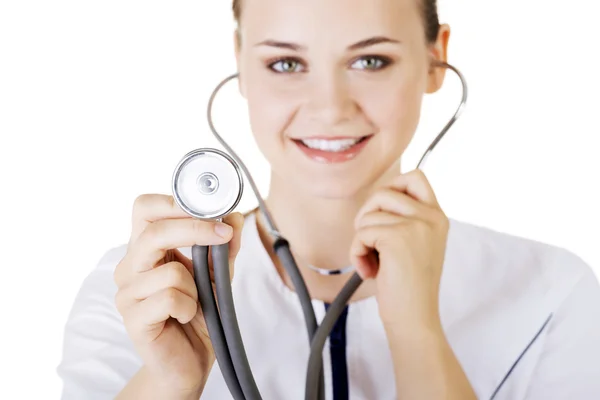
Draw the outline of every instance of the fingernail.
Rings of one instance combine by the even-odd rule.
[[[231,235],[232,231],[232,227],[226,224],[222,223],[216,223],[214,229],[216,234],[224,238],[228,238]]]

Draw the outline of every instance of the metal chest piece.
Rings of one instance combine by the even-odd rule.
[[[239,203],[243,192],[243,179],[239,167],[231,157],[222,151],[211,148],[201,148],[187,153],[178,164],[173,175],[172,184],[172,190],[174,198],[178,205],[191,216],[201,219],[220,219],[232,212]]]

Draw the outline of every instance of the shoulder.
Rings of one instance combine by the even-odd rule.
[[[561,247],[501,232],[488,228],[451,219],[445,266],[444,279],[448,290],[453,291],[468,286],[473,297],[481,299],[500,299],[505,298],[509,301],[521,298],[535,303],[536,307],[551,311],[559,307],[582,280],[597,281],[595,273],[585,261],[573,252]]]
[[[448,339],[479,393],[490,396],[494,390],[501,390],[506,398],[525,398],[525,393],[542,393],[542,386],[562,387],[562,393],[589,394],[600,389],[592,378],[592,367],[600,356],[600,345],[596,339],[600,334],[600,288],[596,274],[586,262],[568,249],[462,222],[451,220],[451,224],[440,294],[442,320]],[[584,377],[578,393],[572,385],[576,376]],[[531,399],[548,398],[532,394]]]

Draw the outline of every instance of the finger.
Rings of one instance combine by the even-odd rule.
[[[233,230],[233,236],[229,244],[229,256],[230,276],[232,280],[234,273],[234,268],[235,260],[238,254],[241,247],[241,239],[244,221],[244,216],[240,213],[233,213],[224,218],[224,222],[232,226]]]
[[[378,225],[370,226],[357,230],[354,239],[351,249],[351,255],[358,257],[367,255],[369,251],[374,250],[381,252],[388,245],[394,245],[393,242],[397,236],[396,232],[399,230],[398,224],[389,225]],[[399,224],[405,224],[410,222],[409,220],[404,220],[406,221]]]
[[[396,225],[402,222],[406,221],[407,217],[392,213],[384,211],[372,211],[363,215],[357,222],[356,230],[359,230],[368,227],[373,226],[377,226]]]
[[[162,219],[191,218],[191,216],[184,212],[175,201],[173,196],[158,194],[144,194],[137,197],[134,202],[132,214],[132,229],[130,239],[130,243],[135,242],[139,236],[147,227],[151,223]]]
[[[189,272],[193,278],[194,274],[193,269],[193,263],[191,259],[184,255],[182,253],[179,249],[173,249],[170,253],[174,254],[173,255],[173,261],[175,261],[179,262],[184,265]]]
[[[433,190],[428,180],[423,171],[418,168],[407,173],[398,176],[392,181],[390,187],[398,191],[406,193],[418,201],[435,208],[440,208],[439,203]]]
[[[168,288],[174,288],[195,300],[198,300],[197,289],[191,273],[188,270],[182,263],[176,262],[171,262],[148,271],[138,274],[136,278],[117,292],[116,299],[117,308],[122,310],[130,306],[134,303],[141,301],[151,296]]]
[[[232,238],[232,230],[229,225],[215,221],[207,221],[195,219],[166,219],[157,221],[147,226],[146,230],[140,234],[139,238],[133,243],[125,258],[132,267],[133,272],[142,272],[152,269],[158,261],[162,259],[168,250],[196,245],[216,245],[226,243]],[[220,226],[230,231],[220,236],[215,229]]]
[[[185,324],[191,321],[197,313],[197,301],[174,288],[167,288],[130,307],[125,313],[124,319],[130,330],[133,335],[139,337],[151,335],[154,340],[156,334],[160,332],[166,320],[171,317],[175,319],[181,324]]]
[[[435,214],[430,206],[424,204],[406,194],[391,188],[384,188],[373,194],[360,209],[355,219],[355,227],[357,228],[364,214],[375,211],[383,211],[407,217],[415,218],[430,221],[434,221]]]
[[[360,237],[355,236],[350,251],[350,258],[352,265],[354,265],[359,276],[364,280],[374,277],[377,273],[379,267],[378,262],[379,262],[377,253],[373,248],[368,246],[361,241]]]

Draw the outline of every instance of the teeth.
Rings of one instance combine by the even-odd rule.
[[[320,139],[307,139],[302,141],[306,146],[313,149],[317,149],[325,151],[338,152],[346,150],[356,144],[362,138],[357,138],[355,139],[326,140]]]

